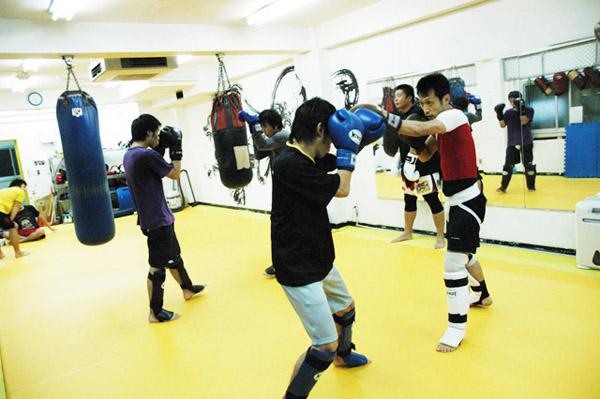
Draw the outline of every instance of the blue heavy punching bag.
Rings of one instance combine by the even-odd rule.
[[[67,84],[67,90],[58,98],[56,111],[68,177],[68,189],[71,201],[75,229],[78,240],[85,245],[98,245],[108,242],[114,237],[115,229],[113,213],[99,132],[98,114],[96,105],[92,97],[80,89],[76,91],[68,91],[69,78]],[[68,62],[68,77],[72,76],[76,79]]]

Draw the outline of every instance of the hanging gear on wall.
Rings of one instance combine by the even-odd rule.
[[[566,93],[568,89],[568,83],[569,81],[566,74],[563,72],[558,72],[553,75],[553,82],[555,90],[555,94],[556,96],[560,96]]]
[[[240,87],[230,83],[221,54],[216,54],[219,65],[218,87],[214,99],[210,119],[215,148],[215,156],[218,164],[221,181],[226,187],[234,189],[241,188],[247,185],[252,180],[252,173],[246,128],[245,124],[239,120],[237,115],[242,109]]]
[[[68,188],[76,234],[79,241],[86,245],[98,245],[108,242],[114,237],[115,227],[112,206],[99,131],[98,114],[95,101],[90,95],[82,90],[73,71],[72,62],[72,57],[63,56],[67,69],[67,80],[66,89],[57,100],[56,112],[63,150],[65,163],[68,174]],[[77,85],[77,90],[69,90],[71,76]]]
[[[547,96],[548,96],[552,95],[553,91],[548,82],[544,76],[539,76],[535,78],[534,82],[537,87]]]
[[[584,76],[577,70],[570,70],[567,75],[570,81],[572,81],[579,90],[584,90],[587,84],[587,82]]]
[[[448,79],[450,87],[450,104],[454,104],[455,99],[462,97],[467,98],[467,93],[465,87],[465,83],[463,79],[459,77],[454,77],[449,79]]]
[[[392,88],[387,86],[382,88],[383,92],[382,100],[381,104],[382,108],[386,110],[388,112],[393,112],[395,111],[394,100],[394,93]]]

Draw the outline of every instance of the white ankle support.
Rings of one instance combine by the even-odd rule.
[[[457,348],[461,343],[465,336],[466,331],[462,329],[455,328],[451,326],[448,326],[444,334],[439,341],[440,343],[448,346],[453,348]]]

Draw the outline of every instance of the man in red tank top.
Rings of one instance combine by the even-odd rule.
[[[477,260],[475,254],[480,242],[479,236],[480,226],[484,219],[486,200],[478,184],[478,174],[475,148],[468,120],[464,113],[450,105],[450,89],[448,80],[442,74],[436,73],[424,77],[417,83],[417,92],[422,107],[429,121],[402,120],[396,115],[380,111],[390,125],[396,129],[400,135],[415,137],[430,136],[426,143],[426,147],[419,155],[420,161],[426,161],[436,152],[440,153],[443,184],[443,192],[449,205],[449,211],[446,228],[447,248],[444,258],[444,279],[447,291],[449,324],[435,350],[442,352],[450,352],[456,350],[465,336],[467,316],[469,306],[490,306],[492,301],[488,291],[481,266]],[[469,294],[469,280],[471,284],[471,294]]]

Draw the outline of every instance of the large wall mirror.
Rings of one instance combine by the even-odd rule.
[[[466,91],[476,98],[463,104],[463,110],[475,118],[471,120],[472,132],[477,151],[478,168],[483,181],[485,195],[488,199],[488,205],[494,206],[525,207],[523,188],[500,193],[495,190],[501,186],[504,155],[504,138],[498,127],[496,121],[480,121],[476,116],[481,114],[475,104],[481,99],[480,91],[484,90],[485,82],[481,82],[478,77],[476,64],[469,64],[450,68],[439,71],[451,80],[459,78],[464,81]],[[378,197],[384,199],[390,199],[403,200],[407,193],[400,168],[404,159],[404,154],[401,150],[394,152],[386,145],[385,138],[375,147],[376,181]],[[368,82],[369,96],[369,101],[373,103],[381,103],[385,92],[391,90],[391,95],[395,97],[403,97],[403,93],[398,93],[395,89],[403,85],[408,85],[414,88],[421,77],[426,74],[420,74],[400,75],[378,79]],[[397,109],[398,101],[396,101],[394,112],[403,112]],[[493,109],[494,104],[482,104]],[[424,201],[423,197],[419,194],[418,201]],[[515,186],[521,186],[520,180]],[[439,194],[442,200],[444,195]],[[490,123],[494,131],[490,127]]]
[[[588,39],[501,59],[454,67],[440,71],[450,79],[459,77],[464,81],[467,92],[478,98],[482,97],[489,101],[482,104],[484,119],[470,124],[477,150],[478,164],[489,206],[548,209],[574,212],[576,203],[600,192],[600,50],[597,40]],[[401,150],[393,151],[383,140],[374,147],[378,198],[403,200],[406,194],[400,169],[404,156]],[[368,102],[382,104],[386,94],[396,97],[395,88],[401,85],[415,86],[425,73],[385,77],[368,82]],[[466,103],[465,112],[477,115],[476,99]],[[496,99],[498,103],[489,104]]]
[[[574,211],[577,202],[600,192],[600,72],[598,68],[600,61],[598,40],[584,40],[545,50],[503,59],[503,69],[506,88],[516,88],[522,94],[526,112],[531,108],[533,117],[528,125],[522,125],[522,149],[520,153],[521,165],[515,165],[515,172],[520,173],[525,182],[519,186],[523,189],[525,207],[532,208]]]

